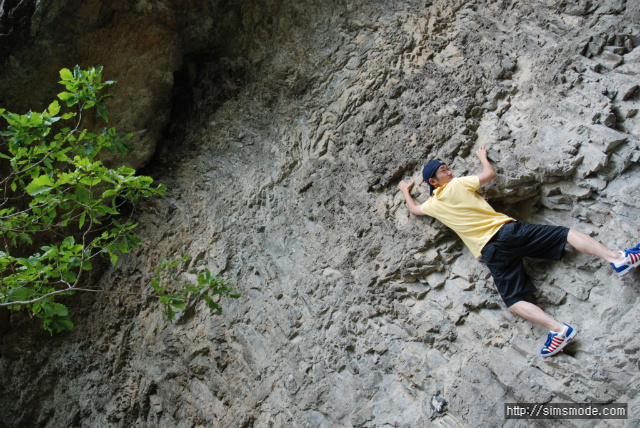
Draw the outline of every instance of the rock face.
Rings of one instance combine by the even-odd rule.
[[[170,187],[167,197],[145,203],[137,212],[144,246],[98,280],[107,293],[82,297],[72,304],[76,331],[49,339],[32,321],[14,314],[4,334],[0,362],[0,426],[81,427],[361,427],[548,426],[549,421],[506,421],[503,403],[629,403],[627,421],[569,420],[565,426],[637,426],[640,422],[638,272],[618,280],[606,263],[568,248],[563,262],[529,261],[527,269],[540,291],[539,304],[553,316],[579,328],[579,341],[551,360],[538,357],[548,332],[507,312],[497,294],[486,266],[473,258],[456,236],[435,220],[410,216],[396,187],[400,179],[416,179],[414,193],[421,202],[428,196],[419,171],[428,158],[442,158],[458,176],[480,172],[474,149],[486,145],[499,178],[481,192],[497,209],[524,221],[572,226],[617,249],[640,243],[640,117],[640,3],[628,1],[359,1],[263,0],[196,6],[188,2],[122,2],[133,12],[149,10],[145,23],[113,37],[120,46],[97,57],[106,66],[129,53],[130,45],[164,24],[153,19],[179,12],[191,18],[192,41],[169,51],[158,41],[148,41],[155,54],[137,60],[154,73],[152,80],[140,75],[130,87],[120,79],[118,91],[134,93],[144,87],[166,107],[173,92],[173,112],[158,119],[167,130],[145,172]],[[222,316],[212,316],[200,308],[183,312],[175,324],[165,322],[155,301],[128,294],[147,291],[152,270],[164,258],[177,258],[187,252],[193,259],[181,274],[187,280],[206,268],[235,280],[243,298],[225,302]],[[140,113],[148,98],[135,96],[112,107],[124,117]],[[167,40],[185,40],[184,20],[167,29]]]
[[[85,68],[103,65],[105,78],[119,82],[111,92],[115,95],[110,124],[122,132],[135,133],[133,144],[137,150],[124,161],[135,169],[144,165],[154,153],[155,147],[170,119],[171,95],[174,85],[174,72],[180,68],[185,48],[201,50],[208,44],[209,32],[216,17],[216,1],[199,2],[191,7],[184,7],[184,2],[179,0],[143,1],[122,0],[105,2],[98,0],[43,0],[6,0],[0,6],[0,75],[2,79],[0,90],[2,105],[22,113],[30,109],[42,112],[62,88],[57,84],[60,68],[71,68],[77,64]]]

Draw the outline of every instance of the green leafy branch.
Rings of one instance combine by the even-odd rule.
[[[90,271],[96,257],[107,256],[115,267],[120,254],[127,253],[142,243],[132,232],[138,225],[130,218],[125,217],[123,207],[132,206],[140,199],[164,194],[166,189],[163,185],[153,186],[153,178],[137,175],[134,169],[123,166],[113,169],[104,165],[102,156],[107,152],[125,155],[133,149],[126,142],[132,134],[118,134],[113,127],[91,131],[81,128],[84,112],[92,107],[107,124],[109,111],[105,102],[113,96],[100,94],[103,89],[116,83],[112,81],[102,82],[102,67],[83,70],[77,65],[73,70],[65,69],[60,70],[61,83],[66,90],[57,95],[62,105],[55,99],[42,113],[28,112],[22,115],[0,109],[0,115],[7,123],[6,129],[0,131],[0,244],[0,306],[15,310],[26,308],[35,316],[44,319],[44,328],[51,332],[70,330],[73,326],[66,307],[54,299],[61,295],[69,295],[81,290],[79,286],[83,272]],[[197,288],[189,291],[186,296],[199,293],[206,301],[209,295]],[[210,294],[214,287],[208,281]]]
[[[172,261],[163,260],[160,265],[155,271],[155,275],[151,280],[151,284],[154,290],[157,294],[163,307],[163,313],[169,321],[173,320],[176,314],[176,310],[184,310],[189,303],[200,299],[204,300],[211,313],[215,313],[220,314],[222,310],[218,299],[223,296],[227,296],[233,298],[239,298],[241,293],[231,293],[236,289],[227,285],[235,280],[224,280],[213,274],[207,268],[197,276],[197,284],[184,283],[176,290],[170,293],[168,284],[162,286],[163,280],[163,273],[171,279],[173,283],[179,283],[180,281],[177,275],[177,267],[185,262],[189,259],[189,255],[185,255],[180,260]]]

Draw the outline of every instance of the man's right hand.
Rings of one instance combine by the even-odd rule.
[[[410,182],[405,182],[404,180],[399,183],[398,188],[403,192],[409,192],[414,185],[416,183],[412,181]]]
[[[407,205],[409,210],[412,214],[420,216],[424,215],[420,209],[420,207],[415,201],[409,192],[415,183],[414,181],[409,182],[401,181],[397,187],[403,192],[405,199]]]

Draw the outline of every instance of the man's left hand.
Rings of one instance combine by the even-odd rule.
[[[486,147],[480,147],[476,152],[477,157],[481,160],[486,159],[488,159],[488,151]]]

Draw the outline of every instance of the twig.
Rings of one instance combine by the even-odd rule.
[[[146,297],[160,298],[160,296],[152,294],[141,293],[119,292],[100,290],[93,289],[75,288],[67,288],[69,289],[58,290],[28,301],[21,301],[6,303],[0,303],[0,307],[21,306],[26,306],[40,301],[52,296],[65,293],[79,291],[110,294],[127,295],[135,296]]]

